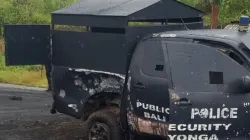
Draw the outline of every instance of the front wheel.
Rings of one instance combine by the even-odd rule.
[[[97,112],[92,113],[87,121],[87,139],[90,140],[122,140],[121,131],[120,126],[118,120],[118,114],[114,113],[114,112],[107,109],[102,109],[104,110],[95,111]]]
[[[110,140],[110,133],[111,135],[110,131],[109,126],[104,123],[103,123],[96,122],[92,124],[89,129],[88,136],[89,140]]]

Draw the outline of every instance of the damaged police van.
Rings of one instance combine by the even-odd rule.
[[[233,30],[203,30],[202,12],[174,0],[97,0],[85,1],[81,1],[52,13],[52,26],[48,25],[4,25],[6,66],[45,64],[48,60],[48,52],[51,53],[53,93],[54,100],[51,113],[60,113],[84,120],[86,125],[83,132],[88,140],[134,140],[139,138],[146,139],[195,140],[243,140],[250,139],[250,33],[243,28],[239,31]],[[241,28],[249,21],[248,17],[241,17]],[[142,25],[129,26],[134,22],[146,22]]]

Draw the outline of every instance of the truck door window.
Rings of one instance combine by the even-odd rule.
[[[163,51],[161,42],[156,40],[151,40],[153,41],[147,41],[142,44],[146,44],[142,47],[144,47],[144,53],[142,63],[142,69],[141,69],[143,73],[150,76],[157,77],[166,78],[166,74],[165,70],[166,68],[165,64]]]
[[[194,41],[197,43],[207,45],[218,50],[219,51],[223,53],[229,57],[234,61],[248,69],[249,69],[249,66],[246,60],[244,60],[242,56],[240,56],[238,52],[228,45],[215,43],[216,42],[210,42],[198,41]]]
[[[222,48],[222,46],[218,47],[202,44],[182,42],[168,41],[167,46],[168,51],[173,84],[176,90],[188,92],[242,92],[244,91],[244,87],[241,86],[243,76],[250,76],[250,71],[243,65],[247,65],[243,58],[242,58],[229,48]]]

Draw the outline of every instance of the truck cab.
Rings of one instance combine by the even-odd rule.
[[[250,72],[250,49],[249,32],[242,32],[235,30],[191,30],[187,31],[180,31],[155,33],[138,43],[132,58],[129,69],[128,84],[128,121],[130,125],[130,129],[141,135],[146,134],[164,137],[173,140],[242,140],[249,139],[250,123],[249,119],[250,115],[250,92],[249,88]]]

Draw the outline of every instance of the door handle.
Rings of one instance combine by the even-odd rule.
[[[180,100],[176,102],[176,105],[181,106],[188,106],[193,104],[192,101],[191,101],[186,98],[181,98]]]
[[[138,83],[132,86],[135,88],[138,89],[145,89],[145,85],[142,84],[142,83]]]

